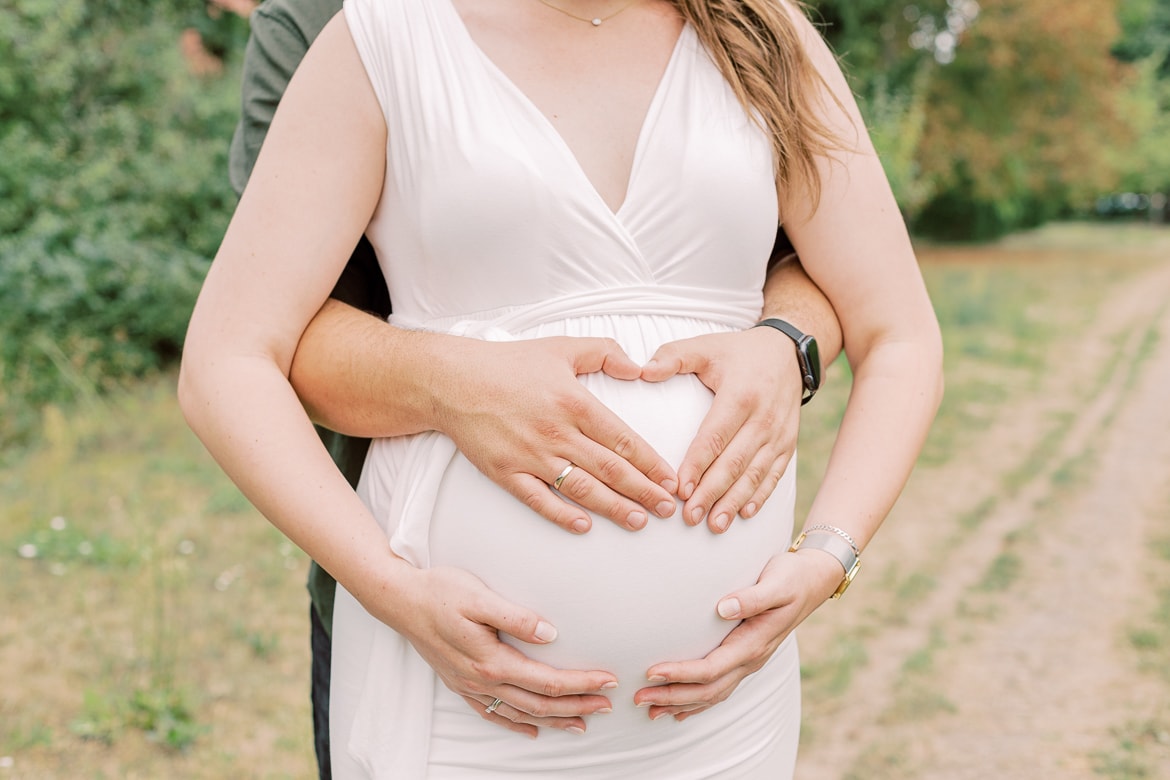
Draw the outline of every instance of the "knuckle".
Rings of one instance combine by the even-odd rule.
[[[636,501],[644,506],[649,507],[653,506],[660,500],[655,488],[649,487],[638,491],[634,497]]]
[[[716,431],[709,434],[705,445],[708,452],[712,459],[723,453],[727,446],[728,442],[726,438],[720,433]]]
[[[727,466],[732,474],[737,475],[743,475],[751,465],[746,454],[739,452],[730,452],[725,454]]]
[[[588,418],[591,412],[589,400],[585,397],[579,394],[566,394],[558,399],[557,404],[564,414],[568,415],[569,419],[576,420],[580,420]],[[556,429],[554,438],[557,440],[563,439],[563,435],[557,426],[550,426]]]
[[[545,681],[541,686],[540,692],[545,696],[552,698],[556,698],[565,695],[567,688],[565,684],[561,680],[553,678]]]
[[[634,436],[631,432],[623,430],[617,434],[613,446],[613,450],[617,455],[626,460],[630,460],[636,454],[637,446]]]
[[[517,497],[528,507],[534,511],[541,513],[547,498],[543,489],[537,488],[531,488],[520,491]]]
[[[709,661],[700,665],[695,674],[695,682],[704,686],[712,684],[721,676]]]
[[[772,431],[778,424],[780,419],[775,410],[770,407],[758,408],[756,415],[757,419],[757,424],[766,431]]]
[[[561,492],[563,493],[578,503],[582,503],[592,494],[592,488],[588,480],[576,478],[576,474],[572,473],[561,485]]]
[[[506,616],[503,621],[506,633],[513,636],[526,637],[530,636],[535,632],[538,620],[535,616],[525,613],[519,614],[511,614]]]
[[[499,671],[493,664],[487,663],[477,660],[473,660],[470,665],[469,674],[472,679],[472,683],[473,687],[479,688],[479,692],[487,692],[483,689],[502,681],[502,677]],[[486,687],[483,683],[487,683]]]
[[[744,389],[740,389],[729,397],[725,397],[724,402],[727,406],[727,409],[733,412],[741,420],[745,420],[751,417],[759,406],[759,397],[757,392]]]
[[[526,707],[528,714],[536,718],[544,718],[549,716],[551,712],[551,708],[547,701],[539,699]]]
[[[619,499],[611,502],[604,512],[605,516],[624,525],[626,524],[628,512]]]
[[[557,443],[563,440],[565,436],[563,429],[558,423],[550,419],[543,419],[533,423],[533,429],[538,439],[546,444]],[[556,404],[567,414],[572,414],[567,409],[567,401],[561,400]]]
[[[490,695],[486,686],[480,684],[473,679],[464,679],[458,687],[459,692],[466,696],[472,697],[477,696],[486,696]]]
[[[606,484],[611,485],[615,484],[621,475],[626,461],[619,458],[605,458],[596,466],[597,472],[596,477]]]
[[[765,468],[752,464],[744,471],[743,476],[752,487],[754,488],[764,483],[769,477],[769,473]]]

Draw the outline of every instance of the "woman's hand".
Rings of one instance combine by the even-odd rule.
[[[463,697],[482,718],[535,738],[538,726],[581,732],[586,726],[582,716],[608,711],[612,704],[601,692],[617,686],[616,678],[609,672],[562,670],[526,658],[520,651],[500,641],[498,631],[532,644],[546,644],[556,639],[556,629],[533,612],[512,604],[488,589],[482,581],[464,570],[448,567],[416,570],[415,582],[404,599],[396,601],[390,614],[380,615],[376,604],[365,605],[372,614],[404,635],[449,689]],[[503,701],[491,714],[484,711],[497,697]]]
[[[728,698],[744,678],[760,669],[794,628],[826,600],[838,588],[843,576],[842,566],[835,558],[818,550],[810,549],[778,554],[769,561],[755,585],[724,597],[717,605],[717,613],[727,621],[742,620],[715,650],[700,660],[656,664],[647,671],[647,679],[657,684],[637,691],[633,700],[639,706],[648,706],[651,720],[670,715],[680,721],[704,711]]]
[[[803,387],[792,343],[770,328],[753,328],[740,332],[700,336],[663,345],[642,370],[642,379],[658,383],[681,373],[694,373],[716,396],[678,470],[679,497],[685,500],[683,516],[687,524],[696,525],[706,517],[713,533],[725,532],[736,515],[750,519],[775,489],[795,451]]]

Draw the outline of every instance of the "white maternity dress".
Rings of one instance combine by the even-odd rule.
[[[549,121],[477,46],[449,0],[347,0],[343,11],[388,123],[388,157],[384,190],[367,232],[382,263],[399,325],[492,340],[527,339],[555,335],[612,337],[639,363],[669,340],[749,328],[758,319],[777,210],[768,140],[741,107],[689,26],[683,29],[641,129],[626,198],[616,214],[606,205]],[[619,677],[612,713],[588,717],[585,736],[543,728],[535,741],[486,721],[444,686],[404,639],[371,617],[339,587],[333,630],[331,724],[334,777],[349,778],[764,778],[791,777],[799,725],[799,673],[795,642],[790,639],[726,701],[681,724],[668,717],[653,721],[631,702],[654,662],[700,659],[718,645],[732,626],[714,612],[719,598],[756,580],[768,558],[787,547],[792,527],[795,469],[790,469],[757,518],[737,521],[724,536],[684,524],[678,513],[631,534],[598,517],[587,535],[572,536],[534,513],[479,473],[440,433],[375,441],[358,490],[401,555],[420,567],[444,565],[466,568],[503,596],[540,613],[560,630],[557,640],[544,647],[514,642],[530,657],[560,668],[609,670]],[[711,393],[691,374],[654,384],[587,375],[582,383],[677,466],[711,403]]]

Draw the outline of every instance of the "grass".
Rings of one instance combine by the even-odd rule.
[[[11,759],[16,777],[125,776],[207,778],[230,776],[305,776],[313,763],[308,699],[307,601],[302,588],[308,560],[251,509],[190,434],[177,411],[170,382],[163,379],[84,411],[45,409],[42,440],[0,470],[0,596],[5,602],[0,628],[0,756]]]
[[[1165,256],[1166,236],[1139,226],[1091,226],[1073,224],[1052,226],[987,246],[920,246],[917,251],[943,333],[946,394],[919,461],[920,467],[940,466],[964,451],[968,443],[992,424],[1014,395],[1034,391],[1045,372],[1053,343],[1087,326],[1098,305],[1117,279]],[[827,371],[824,388],[802,414],[800,439],[801,479],[798,494],[798,517],[808,511],[848,398],[849,369],[842,358]],[[1073,420],[1074,410],[1050,420],[1038,421],[1048,432],[1027,463],[1022,464],[1008,490],[1017,488],[1049,457]],[[1142,351],[1148,355],[1154,345],[1145,343]]]
[[[1154,754],[1160,754],[1164,757],[1170,753],[1170,724],[1156,719],[1130,722],[1115,730],[1113,734],[1117,744],[1108,750],[1097,752],[1093,757],[1093,769],[1095,773],[1110,780],[1143,780],[1160,777],[1154,763]]]
[[[824,698],[839,696],[849,689],[853,676],[868,660],[862,637],[855,634],[840,635],[832,645],[831,651],[813,660],[806,660],[801,667],[801,677],[807,696],[814,697],[820,696]]]
[[[1152,605],[1139,625],[1131,627],[1128,633],[1129,644],[1137,651],[1139,667],[1170,684],[1170,664],[1167,659],[1170,655],[1170,536],[1163,531],[1149,542],[1155,553],[1153,570],[1148,573]],[[1169,503],[1161,516],[1167,516],[1170,511]]]
[[[1037,393],[1059,346],[1085,329],[1117,280],[1165,259],[1167,235],[1142,230],[1087,228],[1075,225],[1054,228],[987,247],[919,247],[925,275],[944,333],[947,393],[919,463],[923,478],[965,454],[970,443],[985,435],[1015,399]],[[900,522],[944,524],[931,549],[956,550],[973,535],[984,533],[983,524],[1044,474],[1044,493],[1056,501],[1080,487],[1081,478],[1095,464],[1093,450],[1061,458],[1061,450],[1082,409],[1070,404],[1026,423],[1032,427],[1017,438],[1026,448],[1006,454],[1005,469],[986,492],[973,496],[968,507],[951,516],[899,517]],[[941,648],[936,634],[928,645],[905,657],[893,701],[880,717],[891,724],[890,744],[872,743],[849,777],[911,777],[917,738],[893,744],[933,718],[956,712],[956,703],[945,697],[944,673],[936,660]],[[854,658],[872,655],[864,640],[876,627],[901,624],[947,577],[947,571],[930,563],[943,558],[940,553],[916,568],[899,565],[897,556],[880,574],[870,567],[869,588],[880,589],[886,598],[851,616],[848,625],[829,629],[831,640],[817,635],[816,652],[836,645],[844,635],[856,638],[862,646],[849,649]],[[996,620],[1004,601],[1022,586],[1027,576],[1026,535],[1035,532],[1038,513],[1002,540],[1002,549],[973,588],[960,596],[953,624],[955,641],[963,641],[964,633]],[[845,402],[845,372],[835,365],[826,389],[827,405],[812,404],[803,412],[800,444],[802,473],[798,498],[798,521],[810,504]],[[865,671],[819,657],[805,660],[812,672],[806,681],[810,735],[833,730],[832,715],[858,693],[850,683]],[[1088,398],[1108,380],[1131,385],[1157,342],[1144,333],[1137,358],[1071,393],[1068,400]],[[1160,658],[1163,668],[1170,639],[1144,628],[1135,641],[1152,645],[1147,655]]]
[[[1164,702],[1152,716],[1128,722],[1115,729],[1113,735],[1115,742],[1110,748],[1097,752],[1092,758],[1095,773],[1110,780],[1141,780],[1164,777],[1165,768],[1170,767],[1170,712]],[[1146,675],[1164,686],[1170,683],[1170,665],[1166,662],[1170,651],[1170,536],[1160,527],[1150,544],[1155,553],[1151,560],[1149,573],[1153,604],[1140,625],[1129,630],[1127,639],[1137,656],[1137,666]],[[1170,501],[1163,509],[1162,517],[1170,513]]]
[[[1013,551],[1004,551],[997,555],[992,562],[980,583],[979,588],[986,591],[1006,591],[1013,585],[1020,576],[1023,565],[1023,559]]]

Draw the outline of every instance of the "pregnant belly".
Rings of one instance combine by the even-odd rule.
[[[717,617],[714,606],[723,595],[754,582],[768,559],[788,545],[792,525],[794,470],[790,471],[760,513],[749,521],[738,519],[726,534],[715,536],[705,526],[687,527],[678,511],[669,519],[653,518],[642,531],[628,532],[597,516],[589,534],[573,536],[540,517],[478,472],[466,459],[458,455],[444,474],[430,526],[431,564],[467,568],[503,597],[534,610],[558,627],[558,640],[546,646],[522,645],[526,655],[560,668],[605,669],[632,683],[644,680],[646,667],[657,662],[700,658],[716,647],[733,625]],[[591,391],[677,468],[711,402],[711,393],[692,376],[681,376],[660,384],[624,382],[597,375],[582,378]]]

